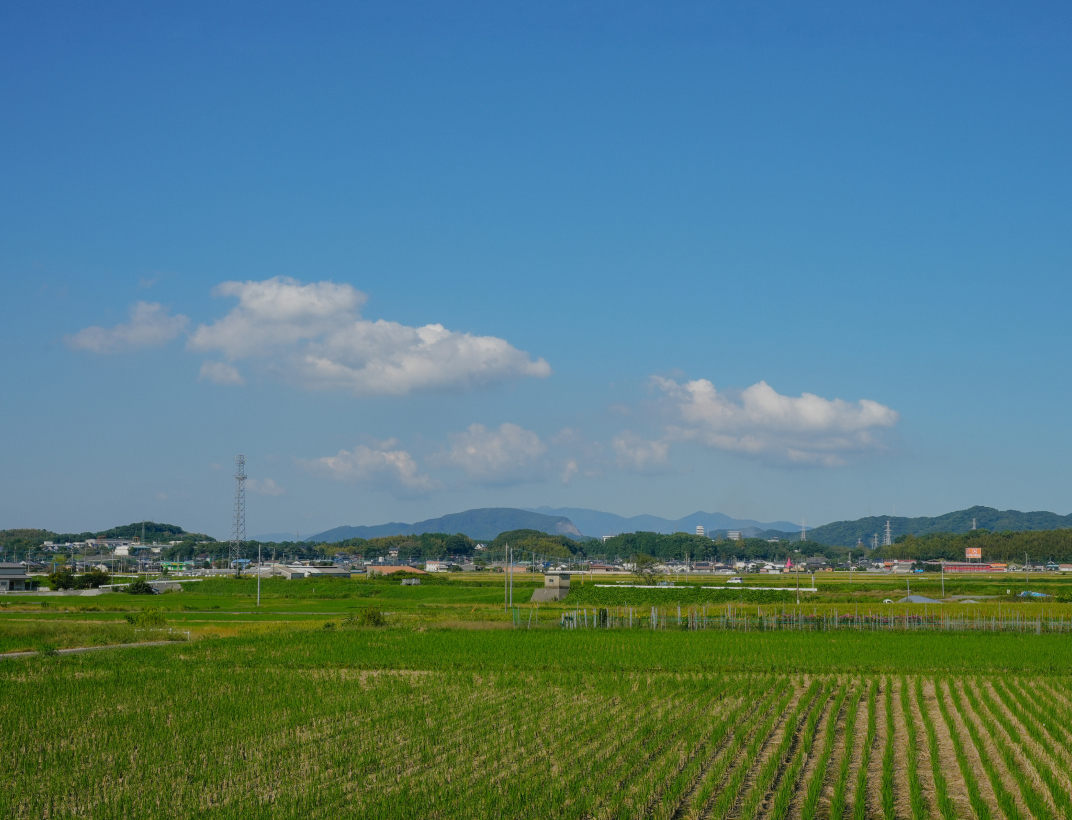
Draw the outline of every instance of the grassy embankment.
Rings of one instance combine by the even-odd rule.
[[[387,613],[391,624],[415,627],[454,626],[506,628],[514,621],[503,609],[503,575],[479,573],[424,577],[420,586],[402,586],[392,579],[264,579],[261,586],[261,606],[256,605],[256,579],[217,578],[185,584],[183,592],[141,597],[112,592],[94,597],[9,596],[0,602],[0,651],[127,642],[132,639],[124,618],[150,607],[160,609],[170,626],[195,638],[207,635],[229,636],[287,626],[314,629],[332,621],[337,624],[369,607]],[[937,611],[913,605],[883,604],[882,599],[903,597],[910,582],[914,593],[940,597],[940,580],[932,576],[848,578],[843,572],[817,574],[818,593],[801,593],[802,607],[796,608],[795,576],[746,576],[742,587],[725,585],[725,578],[707,578],[665,589],[606,588],[595,584],[629,582],[628,578],[575,579],[570,595],[560,603],[541,604],[537,617],[528,601],[543,577],[516,576],[513,597],[524,624],[543,629],[557,626],[561,612],[605,607],[622,611],[628,607],[643,616],[653,605],[674,621],[678,607],[705,608],[709,614],[731,605],[735,614],[753,617],[775,611],[824,618],[835,614],[886,615]],[[1056,603],[1053,598],[1027,602],[1015,596],[1023,587],[1021,576],[947,578],[946,595],[977,595],[978,604],[948,603],[940,611],[982,618],[995,616],[1033,618],[1040,613],[1072,623],[1072,605]],[[1072,579],[1039,575],[1029,588],[1062,596],[1072,594]],[[783,585],[785,592],[756,591],[750,587]]]

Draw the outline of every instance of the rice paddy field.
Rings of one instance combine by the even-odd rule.
[[[979,595],[977,604],[885,605],[882,585],[851,599],[834,587],[808,604],[666,601],[662,590],[612,603],[616,590],[547,606],[503,609],[500,588],[439,583],[417,588],[340,582],[270,586],[258,609],[246,581],[222,581],[193,594],[23,600],[0,609],[0,649],[43,648],[44,654],[0,660],[0,817],[179,818],[207,817],[516,818],[1016,818],[1072,818],[1072,605]],[[144,641],[139,623],[156,618],[177,632],[172,643],[57,656],[54,647]],[[383,626],[363,626],[354,614],[375,604],[386,613]]]

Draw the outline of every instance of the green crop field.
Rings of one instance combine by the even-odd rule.
[[[0,612],[0,649],[38,648],[46,654],[0,661],[0,817],[650,818],[1072,818],[1072,604],[1018,602],[999,593],[969,607],[883,605],[880,598],[847,599],[834,587],[805,604],[686,599],[680,591],[632,590],[617,604],[593,587],[560,603],[505,613],[495,580],[434,582],[418,587],[341,580],[264,584],[258,609],[248,580],[227,580],[169,595],[13,599]],[[171,644],[56,656],[55,647],[135,642],[159,636],[165,625],[175,631]],[[374,607],[386,613],[384,626],[361,626],[360,613]],[[515,587],[515,601],[528,599],[531,584]]]

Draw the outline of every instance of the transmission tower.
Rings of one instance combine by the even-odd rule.
[[[888,519],[885,526],[885,531],[883,541],[883,546],[892,546],[891,524],[889,519]]]
[[[806,531],[805,520],[806,519],[802,518],[801,527],[800,541],[806,541]]]
[[[238,455],[235,459],[236,466],[233,521],[232,543],[231,544],[232,562],[238,575],[240,566],[238,560],[241,556],[241,547],[245,537],[245,500],[244,485],[247,477],[245,473],[245,460],[244,455]]]

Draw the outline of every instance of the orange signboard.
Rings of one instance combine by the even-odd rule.
[[[975,547],[966,548],[966,557],[968,560],[975,559],[982,559],[982,552],[981,548]]]

